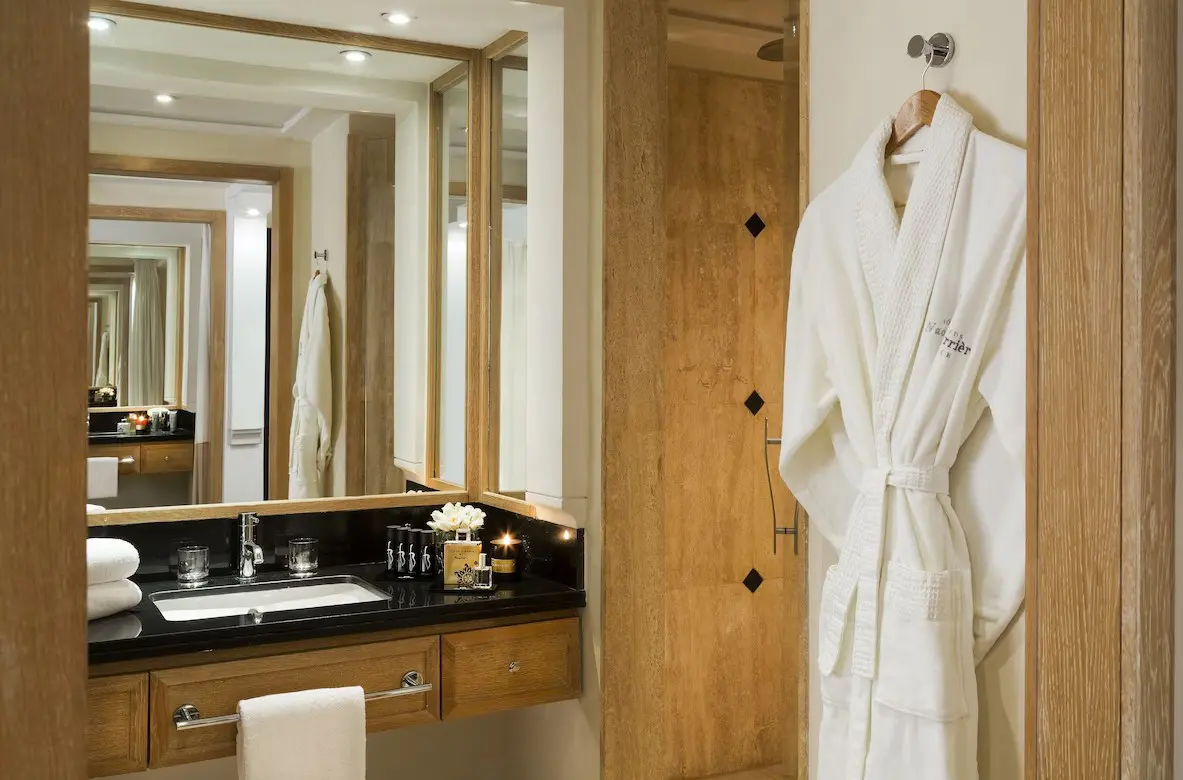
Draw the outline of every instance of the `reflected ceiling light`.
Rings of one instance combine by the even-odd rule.
[[[371,57],[371,53],[361,50],[344,50],[339,53],[349,62],[354,63],[360,63],[364,62]]]
[[[261,213],[259,209],[251,207],[246,210],[246,215],[250,217],[258,217]]]
[[[104,32],[108,31],[114,27],[116,23],[111,19],[106,17],[94,15],[90,15],[87,21],[87,25],[90,30],[98,32]]]
[[[158,103],[167,105],[173,103],[177,99],[173,95],[165,93],[160,93],[155,95],[155,101]]]
[[[397,11],[381,14],[390,24],[402,26],[410,24],[413,21],[414,17],[405,12]]]

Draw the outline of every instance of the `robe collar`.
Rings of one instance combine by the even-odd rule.
[[[902,393],[902,387],[923,323],[949,225],[966,150],[973,127],[971,115],[945,94],[938,102],[923,158],[920,162],[902,220],[897,219],[893,199],[884,174],[884,151],[892,130],[892,116],[885,119],[866,142],[852,169],[857,181],[857,226],[859,253],[873,304],[878,339],[875,376],[876,427],[883,436],[889,434]]]

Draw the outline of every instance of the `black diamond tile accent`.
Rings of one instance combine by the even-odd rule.
[[[757,213],[753,213],[749,219],[743,224],[755,239],[766,227],[765,223]]]
[[[750,592],[755,593],[765,579],[753,567],[743,581],[744,586],[748,588]]]
[[[754,390],[744,402],[745,407],[749,410],[752,415],[756,415],[762,408],[765,404],[765,402],[759,394]]]

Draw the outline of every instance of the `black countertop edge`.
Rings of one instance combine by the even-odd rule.
[[[136,609],[89,623],[88,662],[95,664],[276,643],[476,620],[586,607],[586,593],[541,578],[527,576],[521,582],[501,585],[492,593],[442,593],[433,591],[431,581],[390,581],[382,579],[384,567],[378,564],[321,569],[320,576],[348,575],[356,577],[392,596],[388,601],[266,613],[259,624],[246,615],[180,622],[167,622],[150,598],[151,594],[177,590],[176,581],[140,583],[144,597]],[[260,576],[260,584],[288,579],[285,573]],[[212,586],[235,584],[231,577],[210,580]],[[95,638],[104,633],[112,636],[102,641]],[[131,627],[122,637],[121,630]]]
[[[174,432],[153,434],[149,433],[132,435],[123,435],[108,433],[96,433],[88,434],[88,445],[146,443],[176,441],[194,441],[194,432],[186,430],[179,430]]]

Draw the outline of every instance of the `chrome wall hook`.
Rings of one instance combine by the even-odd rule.
[[[908,55],[914,59],[921,57],[925,59],[927,67],[938,68],[945,67],[953,58],[955,51],[954,39],[947,33],[937,32],[927,39],[920,35],[914,35],[909,41],[907,47]]]

